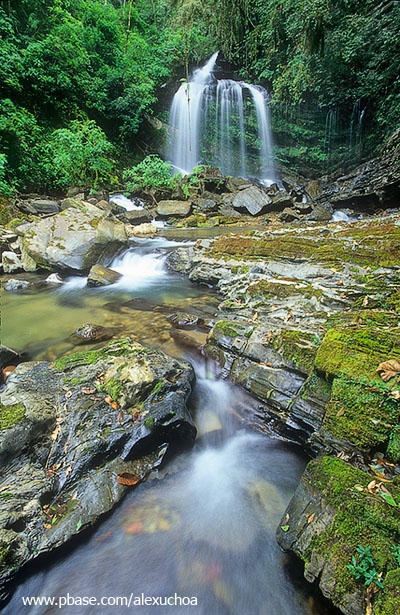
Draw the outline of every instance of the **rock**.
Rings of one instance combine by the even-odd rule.
[[[195,329],[202,323],[202,319],[195,315],[185,313],[181,312],[177,312],[168,317],[168,318],[175,328],[180,329],[185,329],[189,330],[191,329]]]
[[[23,266],[22,262],[21,257],[14,252],[8,251],[4,251],[2,254],[2,266],[5,273],[12,273],[16,271],[23,271]]]
[[[15,292],[27,290],[30,287],[31,283],[27,280],[11,278],[7,282],[4,287],[7,292]]]
[[[68,270],[86,270],[99,260],[100,256],[106,247],[112,245],[118,246],[127,240],[124,225],[108,213],[90,204],[74,201],[67,209],[53,216],[20,227],[19,232],[23,233],[22,246],[28,255],[40,266],[47,267],[51,266]]]
[[[95,325],[87,322],[80,327],[70,336],[70,340],[72,341],[74,345],[78,345],[97,342],[108,340],[112,338],[114,334],[114,329],[104,327],[99,325]]]
[[[196,430],[186,405],[194,375],[191,365],[170,358],[158,351],[146,348],[127,339],[112,341],[100,349],[66,356],[52,363],[35,362],[20,364],[8,379],[6,388],[1,397],[2,421],[0,432],[0,458],[11,498],[0,498],[0,539],[4,545],[1,575],[1,581],[9,580],[27,562],[60,546],[93,524],[120,501],[128,489],[116,480],[116,475],[125,472],[133,474],[140,480],[145,480],[151,470],[159,465],[167,446],[171,452],[192,446]],[[55,511],[48,508],[49,502],[55,507]]]
[[[314,180],[311,180],[306,186],[306,190],[309,195],[312,199],[314,199],[318,197],[322,190],[322,189],[318,181]]]
[[[340,459],[328,457],[323,457],[309,463],[298,488],[282,518],[277,531],[277,539],[282,549],[292,551],[304,561],[304,576],[310,582],[317,582],[323,594],[346,615],[364,615],[367,595],[363,577],[357,581],[347,567],[352,564],[352,557],[359,560],[358,546],[370,547],[373,560],[379,559],[378,570],[384,571],[381,581],[384,587],[374,599],[374,605],[379,607],[379,613],[398,612],[399,601],[398,584],[391,582],[396,571],[391,560],[391,547],[396,541],[397,530],[396,511],[388,506],[380,496],[369,493],[367,488],[372,479],[372,475]],[[391,491],[395,496],[400,497],[400,488],[391,484]],[[394,604],[396,611],[390,609]]]
[[[69,188],[67,192],[67,198],[77,198],[82,197],[82,201],[84,198],[84,194],[82,191],[82,187],[78,187],[74,186],[74,187]]]
[[[58,273],[53,273],[48,276],[45,281],[49,284],[63,284],[64,282],[64,281],[60,276]]]
[[[291,208],[295,207],[294,201],[287,192],[283,191],[279,191],[274,195],[272,195],[272,204],[269,211],[282,211],[286,208]]]
[[[116,283],[122,276],[121,274],[115,271],[100,264],[97,264],[92,266],[88,275],[87,286],[93,287],[102,286],[107,286]]]
[[[257,186],[254,185],[250,187],[242,190],[235,195],[232,201],[232,207],[236,210],[247,210],[247,212],[254,216],[259,215],[266,212],[268,207],[272,201],[271,199],[264,190]]]
[[[162,217],[167,217],[171,216],[176,217],[184,217],[189,215],[191,210],[192,203],[187,201],[164,200],[159,202],[156,208],[157,214]]]
[[[295,220],[300,220],[301,216],[295,209],[291,208],[286,208],[278,215],[279,219],[283,222],[291,222]]]
[[[252,184],[247,180],[242,178],[227,178],[226,185],[227,190],[230,192],[236,192],[243,189],[251,187]]]
[[[215,200],[207,198],[199,198],[196,202],[196,206],[198,210],[202,213],[209,214],[214,213],[218,211],[218,204]]]
[[[18,352],[3,345],[0,345],[0,369],[2,369],[6,366],[11,365],[16,365],[21,361],[21,356]]]
[[[151,236],[156,234],[157,230],[156,226],[150,223],[145,223],[137,225],[132,225],[128,224],[126,225],[127,233],[129,237],[136,236]]]
[[[103,199],[99,201],[98,201],[96,205],[99,209],[102,209],[106,211],[110,211],[113,209],[114,203]]]
[[[23,201],[19,203],[19,208],[28,213],[31,213],[37,215],[59,213],[60,209],[58,202],[47,199],[36,199],[29,201]]]
[[[151,214],[148,210],[142,209],[144,210],[140,210],[126,211],[121,217],[125,221],[133,225],[139,225],[139,224],[151,222],[152,218]]]
[[[328,204],[323,204],[319,203],[315,205],[315,206],[311,214],[307,215],[305,219],[312,221],[320,222],[329,221],[332,219],[333,211],[332,207]]]

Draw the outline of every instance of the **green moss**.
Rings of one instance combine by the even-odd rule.
[[[14,555],[11,550],[10,545],[3,541],[0,541],[0,570],[3,570],[13,565],[14,561]]]
[[[144,420],[144,424],[147,428],[151,429],[154,425],[155,423],[155,419],[153,417],[149,417]]]
[[[131,354],[137,354],[137,350],[130,348],[131,340],[128,338],[124,338],[119,340],[114,340],[99,349],[90,351],[85,351],[65,356],[58,359],[54,362],[54,369],[57,371],[64,371],[70,369],[72,369],[77,366],[94,364],[100,360],[105,359],[109,356],[128,356]]]
[[[400,462],[400,426],[395,426],[391,431],[387,448],[387,455],[393,462],[398,463]]]
[[[10,405],[5,405],[0,402],[0,430],[8,429],[12,427],[24,417],[26,410],[25,406],[22,403]]]
[[[302,370],[308,373],[312,371],[316,354],[318,349],[317,342],[315,335],[307,332],[295,330],[282,330],[279,336],[275,339],[274,344],[275,349],[279,350],[280,354],[285,358],[292,361],[294,363]]]
[[[155,386],[154,387],[150,394],[151,395],[157,395],[160,391],[162,389],[163,385],[164,384],[162,380],[159,380]]]
[[[365,489],[371,480],[371,476],[360,470],[337,458],[324,457],[309,464],[305,476],[312,489],[322,494],[328,505],[337,510],[333,525],[322,530],[319,535],[314,536],[310,547],[305,556],[307,562],[310,558],[313,550],[327,558],[335,569],[335,582],[332,586],[333,590],[332,600],[336,605],[340,604],[345,593],[354,591],[360,582],[355,580],[346,566],[351,563],[351,557],[356,554],[357,545],[365,547],[370,546],[373,558],[378,572],[384,572],[384,585],[390,580],[397,565],[391,554],[391,546],[399,543],[400,533],[400,516],[397,509],[389,505],[379,496],[358,491],[354,485],[361,485]],[[390,484],[389,488],[396,501],[400,503],[400,488]],[[392,612],[384,610],[387,598],[382,593],[383,609],[380,615],[387,615]]]
[[[118,401],[123,389],[123,383],[118,378],[112,377],[106,381],[98,387],[99,390],[107,393],[114,401]]]
[[[340,441],[347,442],[364,451],[370,451],[378,447],[382,450],[386,450],[386,444],[400,417],[400,409],[396,401],[391,400],[377,387],[370,387],[360,382],[343,378],[335,378],[332,385],[332,396],[326,407],[323,429]],[[385,391],[384,384],[381,390]]]
[[[229,337],[235,337],[243,335],[244,331],[243,332],[244,326],[232,321],[228,321],[222,320],[224,321],[218,321],[215,325],[215,327],[223,332],[223,334]]]
[[[400,568],[388,572],[384,580],[384,588],[379,593],[375,601],[374,615],[399,615],[400,611]]]

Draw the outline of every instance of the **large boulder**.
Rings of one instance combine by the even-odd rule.
[[[36,215],[51,214],[57,213],[60,211],[60,207],[57,201],[55,201],[48,199],[36,199],[31,201],[27,200],[22,201],[17,205],[22,211]]]
[[[0,498],[0,543],[2,550],[2,564],[0,582],[7,580],[28,561],[61,545],[96,522],[99,517],[113,508],[126,492],[126,484],[145,479],[149,472],[160,463],[166,449],[175,450],[193,445],[196,430],[186,405],[194,375],[191,366],[124,338],[116,340],[97,350],[83,352],[63,357],[54,363],[35,362],[20,364],[9,378],[0,405],[0,455],[5,497]]]
[[[268,210],[268,206],[273,202],[263,189],[257,186],[253,185],[238,192],[234,197],[232,201],[232,207],[236,210],[242,211],[245,210],[250,214],[254,216],[264,213]]]
[[[163,200],[158,203],[156,210],[157,214],[162,217],[167,217],[171,216],[176,217],[183,217],[188,216],[191,210],[192,203],[188,201],[168,200]]]
[[[127,237],[124,225],[113,217],[110,213],[104,211],[91,204],[69,199],[70,203],[69,207],[56,215],[32,223],[21,225],[18,229],[19,234],[23,234],[22,246],[28,256],[40,266],[74,270],[86,270],[96,263],[104,250],[111,243],[120,244],[126,241]]]

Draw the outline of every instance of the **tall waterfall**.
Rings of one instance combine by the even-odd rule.
[[[188,83],[182,83],[173,100],[170,115],[170,139],[168,156],[176,170],[185,174],[190,173],[197,164],[205,163],[214,165],[220,168],[224,175],[247,177],[254,176],[264,181],[274,181],[276,177],[272,148],[272,141],[268,103],[268,95],[264,88],[246,83],[227,79],[217,80],[214,74],[218,51],[208,61],[203,67],[195,70]]]

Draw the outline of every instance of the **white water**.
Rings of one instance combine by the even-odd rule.
[[[169,157],[175,169],[184,174],[190,173],[196,165],[204,162],[218,166],[225,175],[246,177],[254,175],[267,184],[276,181],[267,92],[262,87],[229,79],[216,80],[214,73],[218,53],[215,53],[202,68],[195,70],[188,83],[183,83],[173,98],[170,115],[170,134]],[[253,117],[258,130],[253,140],[258,141],[257,164],[249,163],[249,154],[246,142],[247,120]]]
[[[121,194],[110,195],[110,201],[118,205],[124,207],[128,211],[135,211],[144,209],[144,204],[142,200],[138,198],[131,199]]]

